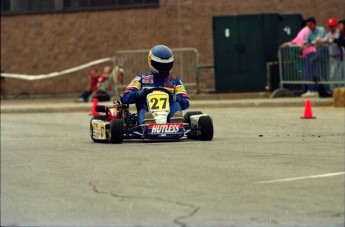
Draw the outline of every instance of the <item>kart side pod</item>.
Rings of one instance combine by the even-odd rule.
[[[191,128],[192,134],[191,132],[192,137],[197,137],[198,139],[205,140],[212,140],[214,131],[213,128],[213,122],[210,116],[206,114],[197,114],[199,115],[194,115],[190,116],[190,122]]]
[[[199,119],[203,116],[208,116],[209,118],[209,115],[205,114],[197,114],[199,115],[194,115],[190,116],[190,119],[191,127],[195,127],[197,128],[199,124]]]

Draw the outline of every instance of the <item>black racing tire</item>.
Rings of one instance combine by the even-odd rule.
[[[202,116],[199,118],[198,125],[198,129],[199,139],[204,141],[208,141],[213,139],[214,130],[213,127],[213,122],[210,116]]]
[[[103,105],[96,105],[95,110],[97,112],[106,113],[107,111],[107,107]]]
[[[91,123],[93,119],[99,120],[106,121],[106,116],[102,115],[98,116],[93,116],[90,121],[90,135],[92,140],[96,143],[105,143],[109,142],[106,140],[102,140],[94,139],[93,136],[93,132],[92,123]]]
[[[124,125],[122,119],[112,119],[110,122],[109,128],[110,132],[110,142],[114,144],[119,144],[123,142],[124,134]]]
[[[200,111],[189,111],[191,112],[186,112],[184,116],[184,122],[189,124],[191,123],[190,120],[190,116],[194,115],[198,115],[203,113]]]

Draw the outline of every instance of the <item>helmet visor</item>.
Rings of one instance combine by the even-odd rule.
[[[162,63],[151,60],[151,64],[153,68],[157,70],[159,72],[170,72],[173,66],[173,62],[166,63]]]

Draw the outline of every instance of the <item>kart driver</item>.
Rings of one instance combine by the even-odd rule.
[[[156,45],[149,51],[148,58],[148,63],[151,70],[149,73],[136,76],[127,87],[122,96],[122,100],[129,105],[135,103],[139,105],[138,123],[141,124],[155,123],[153,114],[147,111],[146,97],[150,88],[154,88],[161,87],[167,89],[169,92],[170,112],[168,116],[168,122],[175,123],[183,123],[182,112],[180,111],[187,109],[189,106],[189,99],[183,84],[178,77],[170,74],[173,64],[174,59],[171,49],[163,45]]]

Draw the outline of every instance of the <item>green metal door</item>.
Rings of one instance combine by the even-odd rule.
[[[303,19],[301,14],[291,13],[287,13],[285,14],[280,14],[280,23],[279,34],[278,38],[280,44],[293,40],[300,30],[301,30],[303,22]]]
[[[265,63],[270,62],[277,61],[277,51],[279,47],[281,44],[279,38],[278,38],[280,30],[280,18],[279,14],[275,13],[270,13],[272,14],[263,14],[263,27],[262,25],[264,44],[264,53]]]
[[[232,79],[237,80],[233,87],[230,88],[233,90],[246,91],[250,91],[265,90],[265,68],[264,63],[265,59],[264,50],[264,39],[262,27],[263,25],[263,19],[262,15],[244,15],[242,16],[238,16],[239,41],[240,51],[238,51],[238,55],[240,59],[239,65],[240,69],[240,76]]]
[[[262,26],[262,15],[245,15],[243,16],[229,16],[213,17],[214,58],[216,78],[215,81],[217,91],[244,91],[263,90],[265,86],[265,77],[264,73],[265,67],[263,63],[264,61],[263,37],[261,28]]]
[[[240,72],[238,50],[238,37],[237,18],[233,16],[219,17],[213,17],[213,23],[214,53],[215,71],[216,77],[215,82],[217,91],[221,91],[228,90],[232,85],[231,85],[234,81],[230,78],[236,78],[240,76]]]
[[[267,84],[266,67],[267,62],[278,61],[277,52],[280,45],[284,42],[292,39],[301,27],[302,18],[300,14],[286,14],[269,13],[265,14],[244,15],[234,16],[221,16],[213,17],[213,41],[214,47],[215,81],[216,91],[264,91]]]

